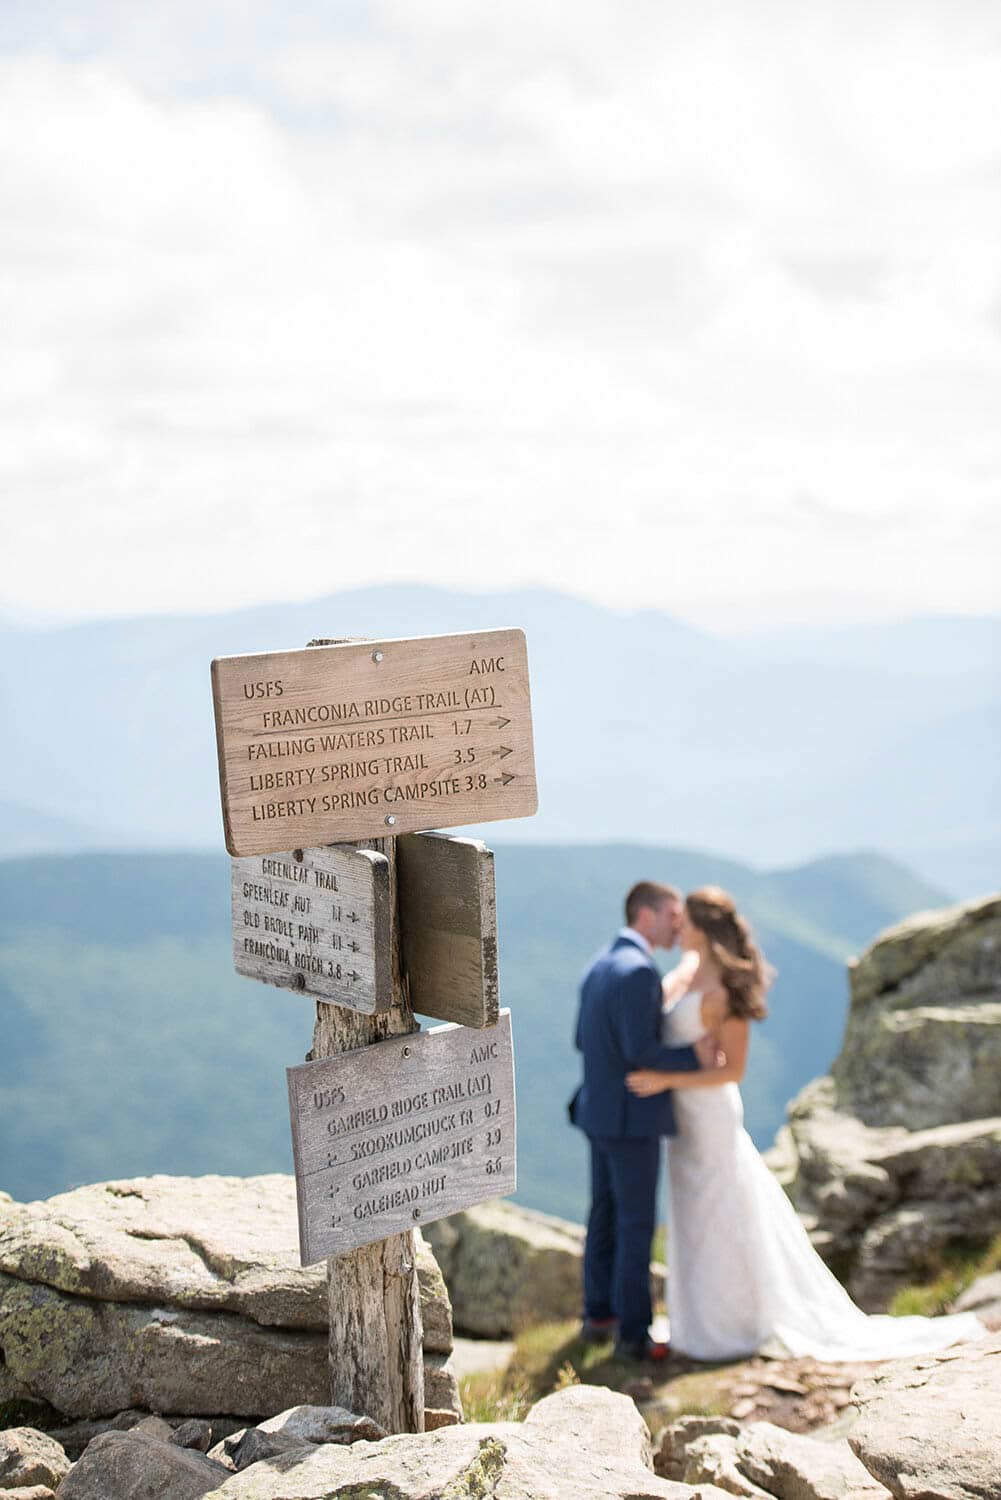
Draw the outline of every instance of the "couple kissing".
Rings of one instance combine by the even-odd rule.
[[[857,1307],[814,1249],[798,1216],[745,1131],[739,1085],[748,1063],[752,1024],[767,1018],[765,996],[774,975],[730,895],[709,885],[684,897],[672,886],[645,879],[632,887],[625,899],[625,926],[591,963],[581,981],[575,1043],[583,1058],[583,1081],[569,1104],[570,1119],[589,1139],[591,1201],[585,1243],[583,1339],[614,1340],[617,1359],[662,1362],[673,1348],[691,1359],[724,1361],[759,1353],[830,1361],[898,1358],[931,1352],[987,1332],[974,1313],[932,1318],[867,1315]],[[669,1345],[652,1340],[649,1262],[655,1223],[662,1139],[667,1141]],[[682,958],[663,980],[652,959],[655,948],[671,949],[678,943]],[[791,996],[809,1026],[809,995]]]

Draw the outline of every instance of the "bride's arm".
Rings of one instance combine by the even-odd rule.
[[[664,1008],[670,1007],[689,987],[691,978],[698,966],[698,954],[690,950],[684,953],[676,966],[662,980],[662,999]]]
[[[634,1071],[626,1075],[626,1085],[633,1094],[644,1097],[671,1089],[717,1087],[729,1082],[739,1082],[744,1078],[749,1042],[749,1021],[729,1016],[721,1025],[718,1036],[718,1045],[725,1055],[726,1061],[723,1067],[683,1073],[668,1073],[647,1069]]]

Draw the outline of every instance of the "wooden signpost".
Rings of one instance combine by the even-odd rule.
[[[511,1193],[516,1187],[514,1079],[510,1013],[503,1010],[497,1024],[486,1031],[448,1025],[287,1069],[303,1266],[380,1239],[406,1225],[418,1226],[490,1198]]]
[[[499,1009],[496,896],[493,853],[479,841],[429,833],[402,837],[397,842],[402,951],[412,1006],[419,1014],[476,1028],[496,1025]]]
[[[389,862],[386,855],[349,844],[232,859],[232,937],[235,969],[245,976],[369,1014],[386,1010],[391,1003]],[[402,964],[412,1010],[424,1016],[478,1028],[496,1025],[499,1012],[496,899],[493,854],[481,841],[434,833],[407,835],[395,841]]]
[[[326,645],[303,650],[218,658],[211,664],[226,845],[232,855],[242,856],[532,815],[537,806],[526,645],[520,629],[412,639]]]
[[[537,802],[525,638],[519,629],[401,640],[312,642],[306,650],[220,658],[211,664],[225,838],[232,860],[233,947],[236,969],[249,977],[308,995],[317,1002],[313,1046],[307,1063],[287,1069],[303,1266],[329,1256],[332,1401],[398,1432],[424,1428],[423,1362],[414,1227],[514,1189],[516,1180],[514,1080],[510,1014],[499,1010],[493,856],[481,842],[424,831],[532,814]],[[421,1033],[413,1012],[455,1023]]]

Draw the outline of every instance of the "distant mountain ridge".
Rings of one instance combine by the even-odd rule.
[[[1001,854],[1001,620],[920,620],[841,631],[784,632],[737,641],[714,637],[659,612],[617,613],[544,589],[481,595],[404,585],[354,590],[329,599],[207,616],[106,621],[47,630],[3,629],[0,693],[7,729],[7,813],[0,809],[0,847],[12,852],[53,848],[53,819],[86,826],[107,846],[220,848],[221,834],[208,665],[213,656],[298,647],[314,636],[407,636],[517,624],[526,628],[531,666],[540,798],[538,817],[505,828],[505,839],[566,842],[614,839],[716,848],[760,867],[801,862],[832,851],[875,846],[908,863],[952,894],[976,894],[994,884]],[[79,832],[67,829],[65,848],[80,847]],[[33,846],[29,809],[40,819]]]
[[[301,1061],[311,1044],[313,1005],[306,998],[236,977],[230,956],[229,861],[223,853],[89,854],[0,861],[0,1000],[5,1020],[0,1073],[0,1187],[20,1198],[47,1196],[74,1183],[158,1172],[247,1174],[290,1169],[284,1066]],[[770,1143],[788,1100],[807,1080],[828,1068],[839,1046],[847,996],[843,960],[885,925],[918,908],[942,904],[942,894],[880,855],[845,856],[770,874],[698,851],[615,845],[599,846],[495,845],[500,939],[501,1001],[512,1009],[518,1081],[520,1202],[576,1218],[584,1213],[585,1185],[582,1141],[566,1124],[563,1107],[579,1075],[571,1040],[578,977],[592,953],[607,941],[621,921],[620,901],[631,882],[648,875],[689,888],[714,881],[727,885],[749,916],[779,976],[771,997],[771,1016],[754,1034],[751,1067],[743,1090],[749,1127],[761,1146]]]

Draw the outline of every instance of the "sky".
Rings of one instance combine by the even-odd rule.
[[[742,0],[504,0],[344,0],[328,5],[300,0],[5,0],[0,10],[0,503],[0,611],[21,620],[212,610],[406,579],[480,590],[532,585],[560,588],[619,609],[657,607],[719,631],[928,613],[977,614],[1001,609],[1001,8],[992,0]]]

